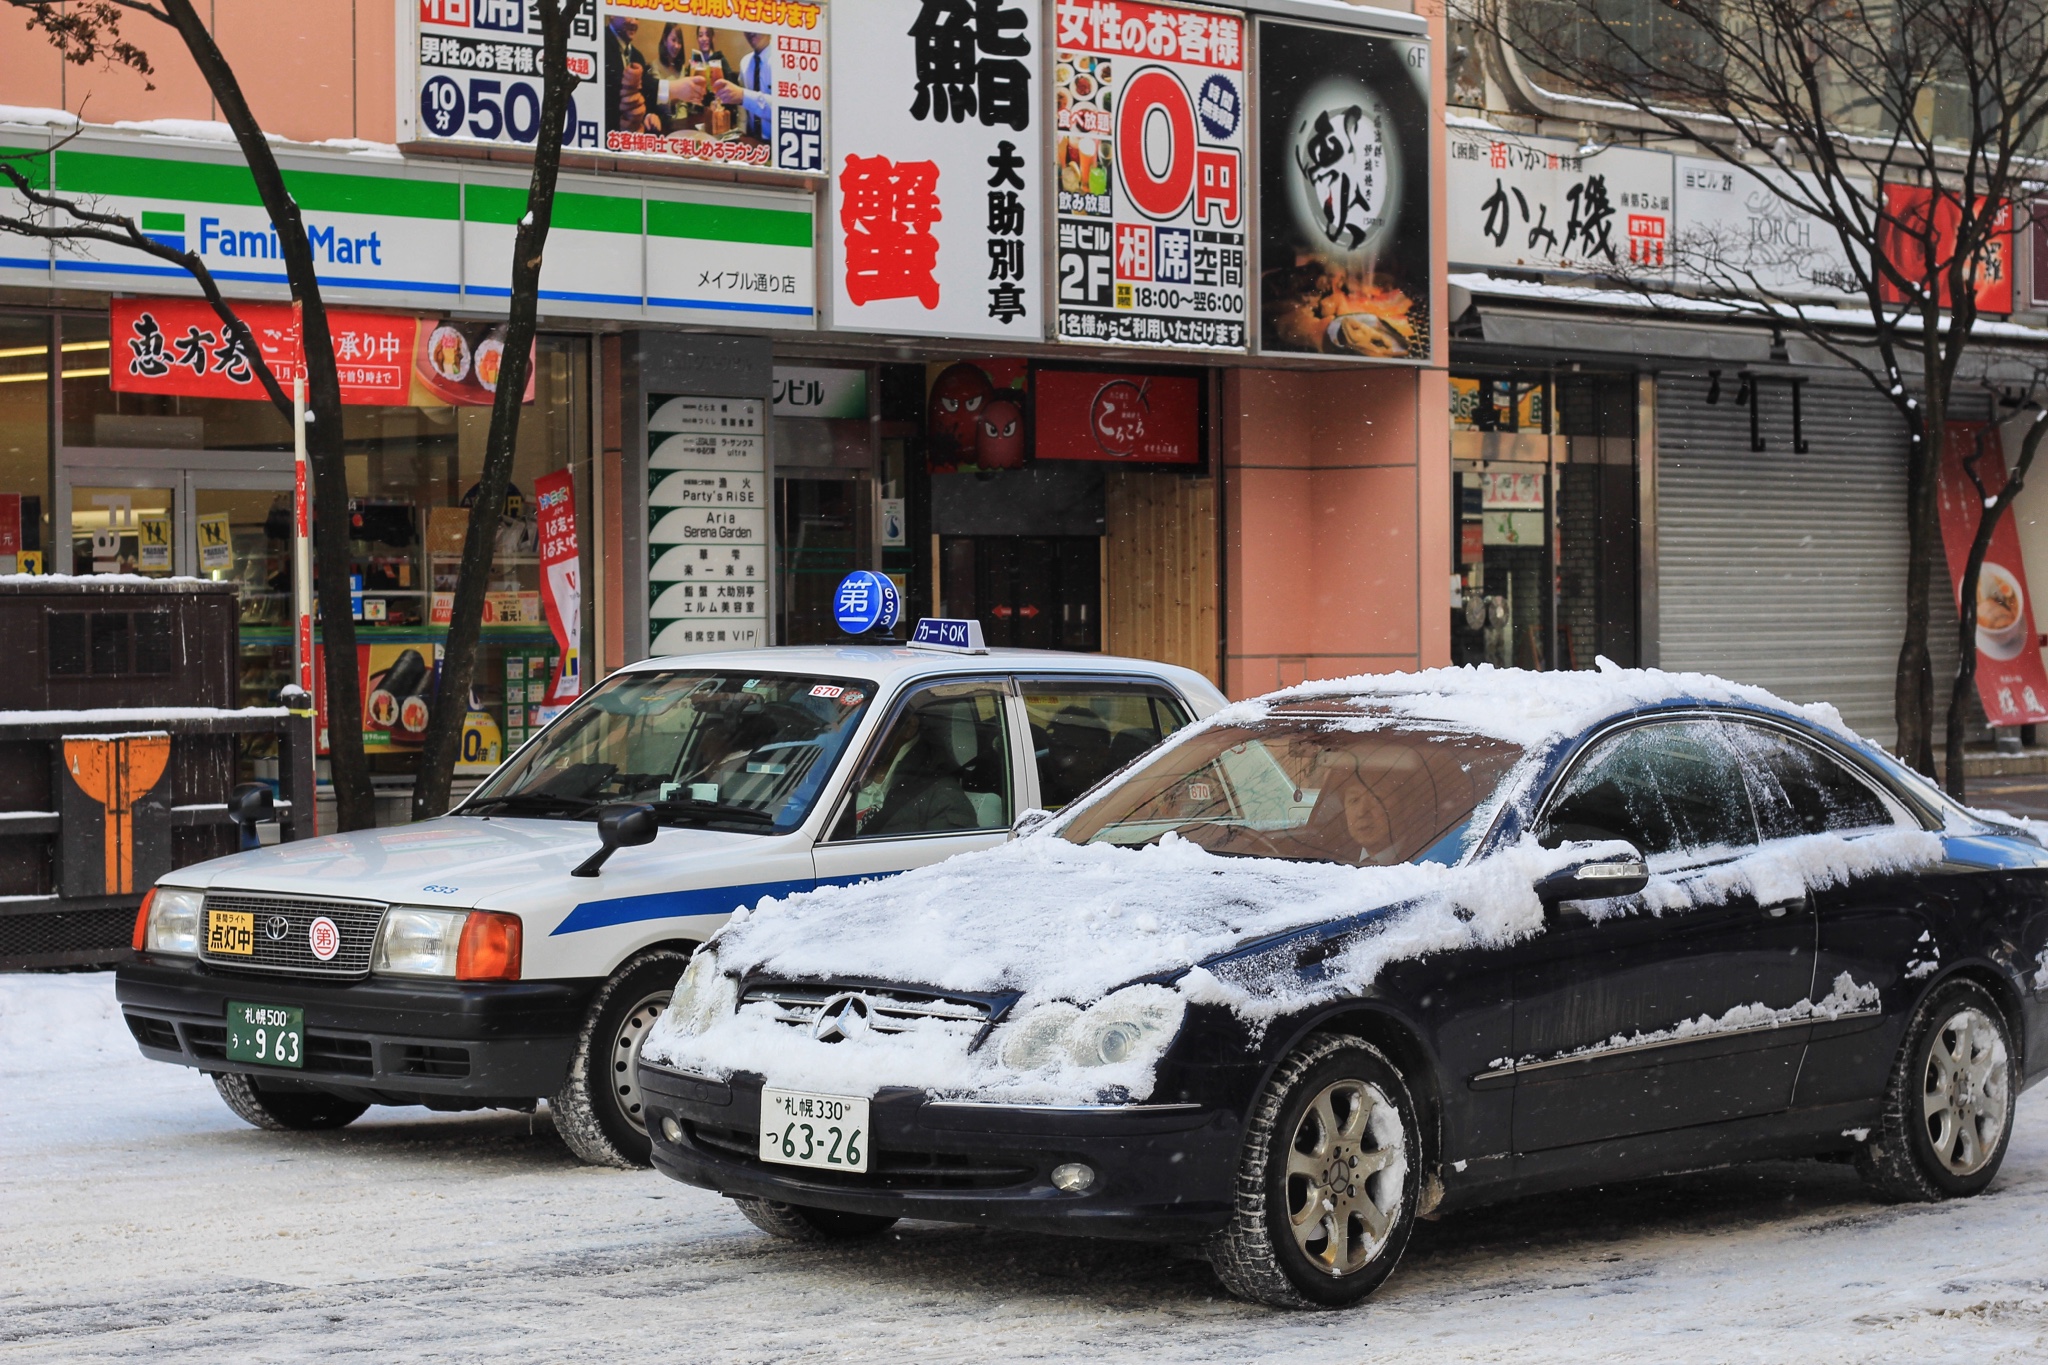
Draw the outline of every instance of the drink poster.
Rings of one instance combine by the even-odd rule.
[[[762,646],[767,643],[767,480],[763,404],[760,399],[651,396],[649,402],[648,508],[650,652],[654,655],[691,654]]]
[[[1034,0],[869,0],[841,9],[831,45],[831,286],[831,324],[838,329],[1031,341],[1042,339],[1041,225],[1043,58],[1040,7]]]
[[[2044,668],[2014,514],[2009,508],[1995,528],[1978,577],[1976,633],[1978,691],[1989,723],[1995,726],[2033,724],[2048,720],[2048,670]],[[1958,592],[1985,503],[2003,491],[2007,475],[1998,427],[1982,422],[1949,422],[1938,479],[1939,510],[1943,541],[1954,587]]]
[[[1059,336],[1062,340],[1236,350],[1246,346],[1247,248],[1244,176],[1247,117],[1243,16],[1177,7],[1059,0],[1055,12],[1054,96]]]
[[[1261,351],[1384,360],[1423,360],[1430,356],[1431,237],[1427,42],[1261,19],[1259,23],[1260,167],[1259,315]]]

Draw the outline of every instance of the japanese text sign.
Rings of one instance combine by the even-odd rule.
[[[1431,259],[1429,45],[1422,41],[1262,19],[1258,21],[1259,159],[1259,347],[1266,352],[1322,354],[1357,359],[1425,360],[1431,353]]]
[[[1449,257],[1458,264],[1539,268],[1582,269],[1614,274],[1664,276],[1670,271],[1674,159],[1665,153],[1610,146],[1582,156],[1578,143],[1495,132],[1452,129],[1448,141]]]
[[[1058,332],[1064,340],[1241,350],[1246,344],[1247,222],[1244,179],[1247,118],[1243,16],[1115,0],[1059,0],[1055,10],[1054,102],[1057,226]]]
[[[1038,459],[1102,461],[1137,464],[1199,465],[1202,461],[1202,380],[1191,375],[1040,369],[1034,370],[1035,452]]]
[[[1947,274],[1962,216],[1958,198],[1923,187],[1889,184],[1883,186],[1883,216],[1878,223],[1879,248],[1907,280],[1924,289],[1932,276],[1938,275],[1936,290],[1942,308],[1952,304]],[[2007,314],[2013,310],[2012,259],[2012,216],[2010,203],[1998,206],[1996,217],[1976,264],[1975,302],[1978,310]],[[1881,296],[1886,303],[1905,302],[1907,295],[1886,276],[1881,282]],[[1978,214],[1987,212],[1987,201],[1978,200]]]
[[[398,112],[402,138],[409,133],[423,141],[458,141],[510,147],[532,146],[539,138],[543,89],[542,25],[525,0],[419,0],[409,49],[399,51]],[[564,148],[597,150],[605,124],[598,56],[598,14],[593,0],[580,0],[571,21],[567,60],[576,82],[560,137]]]
[[[1712,289],[1785,296],[1854,294],[1858,287],[1852,259],[1837,230],[1829,220],[1806,212],[1777,188],[1796,196],[1819,196],[1820,182],[1807,172],[1788,177],[1770,168],[1733,166],[1717,158],[1676,158],[1674,265],[1680,280]]]
[[[580,644],[582,609],[579,550],[572,473],[566,469],[538,477],[534,482],[538,558],[541,578],[540,591],[542,611],[558,646],[555,674],[549,685],[547,704],[565,705],[580,693]]]
[[[1042,157],[1039,117],[1043,58],[1038,5],[1027,0],[872,0],[858,9],[859,22],[845,15],[832,44],[832,322],[838,328],[954,336],[1036,340],[1042,335],[1040,270]]]

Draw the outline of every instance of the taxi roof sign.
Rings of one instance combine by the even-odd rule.
[[[984,654],[988,652],[979,620],[975,619],[922,618],[917,622],[909,647],[967,654]]]

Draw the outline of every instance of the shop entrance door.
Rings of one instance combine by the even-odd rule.
[[[153,577],[192,576],[235,583],[239,600],[239,648],[234,705],[275,706],[278,692],[291,678],[291,479],[289,473],[167,462],[160,465],[96,466],[72,470],[68,485],[68,561],[51,567],[79,574],[138,573]]]
[[[1093,652],[1101,650],[1101,540],[1093,536],[1042,537],[983,535],[940,538],[942,617],[980,619],[988,645]]]

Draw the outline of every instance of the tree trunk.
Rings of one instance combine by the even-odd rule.
[[[539,284],[560,159],[560,130],[567,116],[572,82],[565,63],[570,0],[539,0],[543,32],[544,93],[526,212],[517,229],[513,253],[508,325],[477,496],[469,514],[437,698],[424,740],[413,796],[412,818],[425,819],[445,813],[475,672],[484,600],[513,463],[525,392],[531,373]]]
[[[314,487],[313,536],[316,587],[326,683],[323,712],[340,830],[362,829],[374,824],[374,798],[362,742],[362,718],[349,578],[350,519],[338,375],[315,265],[298,206],[288,191],[264,133],[251,112],[234,73],[189,0],[164,0],[165,13],[178,31],[241,148],[264,207],[274,225],[292,295],[302,308],[302,349],[307,381],[308,453]]]

